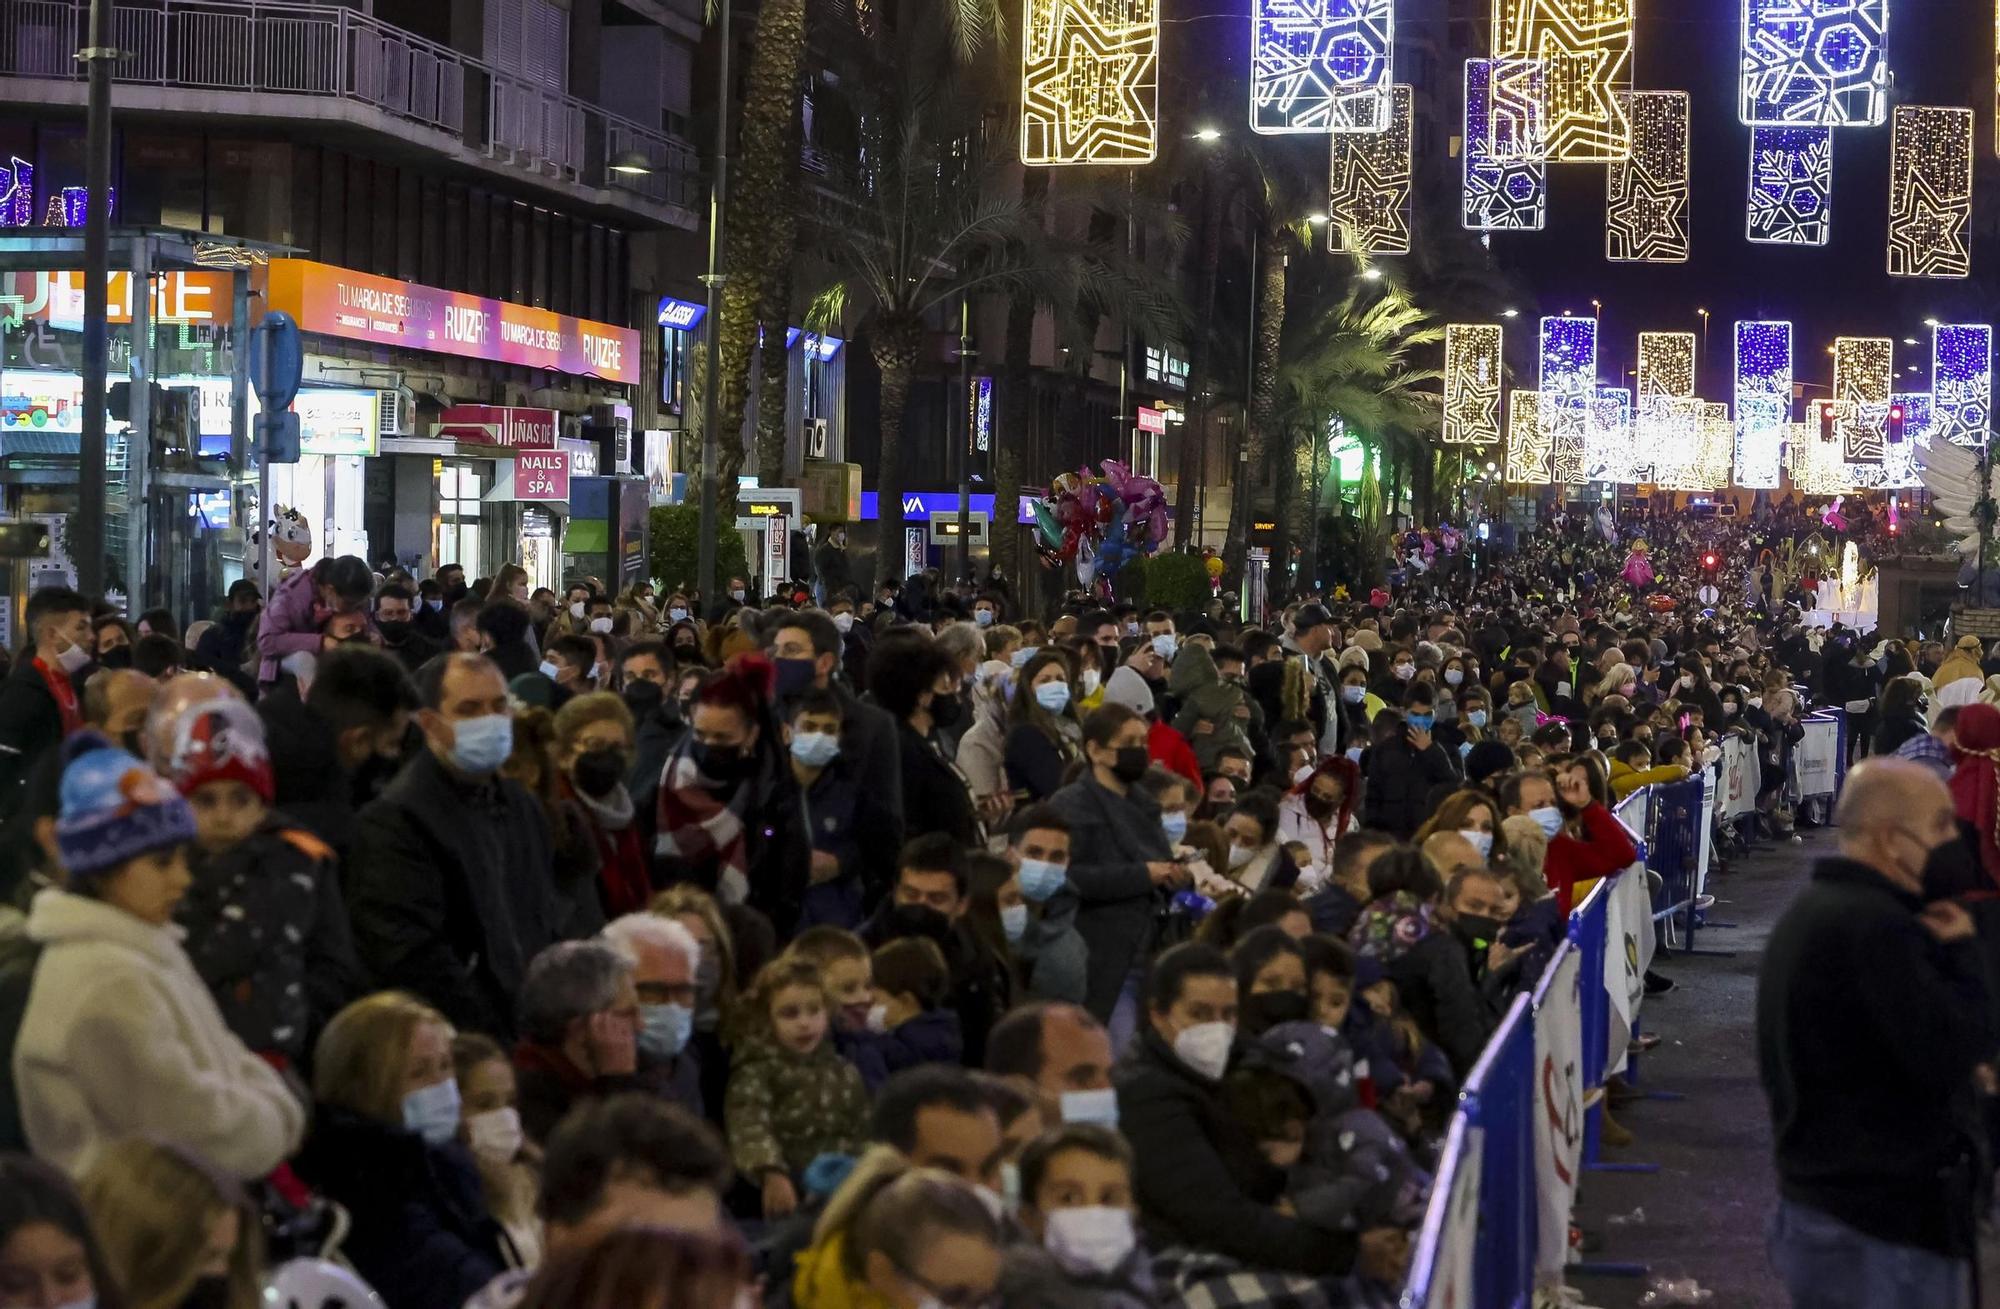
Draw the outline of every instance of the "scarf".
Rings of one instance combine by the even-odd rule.
[[[1975,833],[1980,864],[1987,877],[2000,886],[2000,708],[1976,702],[1961,709],[1956,730],[1958,760],[1950,782],[1957,819],[1970,825]]]
[[[34,667],[42,677],[57,705],[61,721],[62,734],[66,738],[81,728],[82,724],[78,699],[74,686],[69,677],[58,667],[51,666],[37,657],[32,662]]]
[[[715,865],[715,892],[724,903],[743,904],[748,895],[746,824],[744,817],[753,783],[748,779],[732,782],[717,780],[703,773],[693,758],[687,743],[680,745],[666,763],[658,796],[655,856],[691,866]]]

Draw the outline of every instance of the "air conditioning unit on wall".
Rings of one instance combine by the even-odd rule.
[[[380,437],[412,435],[415,417],[412,404],[403,392],[393,389],[384,389],[377,392],[378,428]]]

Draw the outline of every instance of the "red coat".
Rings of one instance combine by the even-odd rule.
[[[1154,720],[1149,729],[1148,749],[1151,760],[1189,779],[1194,785],[1199,796],[1203,781],[1198,761],[1190,744],[1180,732],[1165,722]]]
[[[1545,879],[1557,898],[1561,914],[1566,918],[1572,910],[1575,884],[1611,875],[1630,866],[1638,859],[1638,849],[1628,830],[1606,807],[1593,803],[1582,811],[1579,821],[1584,833],[1580,838],[1565,830],[1550,841],[1545,864]]]

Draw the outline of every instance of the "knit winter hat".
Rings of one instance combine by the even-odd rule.
[[[82,731],[65,741],[56,832],[63,867],[71,878],[95,876],[148,853],[194,840],[196,831],[192,810],[152,769],[95,731]]]
[[[1141,675],[1130,667],[1122,666],[1113,672],[1105,685],[1103,703],[1122,705],[1142,715],[1150,715],[1155,707],[1153,694]]]
[[[1483,782],[1488,778],[1514,767],[1516,763],[1514,752],[1503,743],[1496,740],[1485,740],[1475,744],[1464,761],[1467,780],[1475,784]]]
[[[261,719],[249,705],[233,698],[204,701],[188,707],[172,722],[165,776],[186,796],[210,781],[240,781],[250,786],[268,805],[274,801],[274,777]]]

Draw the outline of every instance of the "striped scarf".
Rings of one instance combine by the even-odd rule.
[[[720,781],[705,774],[691,755],[691,738],[676,749],[666,764],[658,793],[655,857],[698,870],[713,864],[716,894],[727,903],[742,903],[749,894],[745,812],[753,786],[752,780]]]

